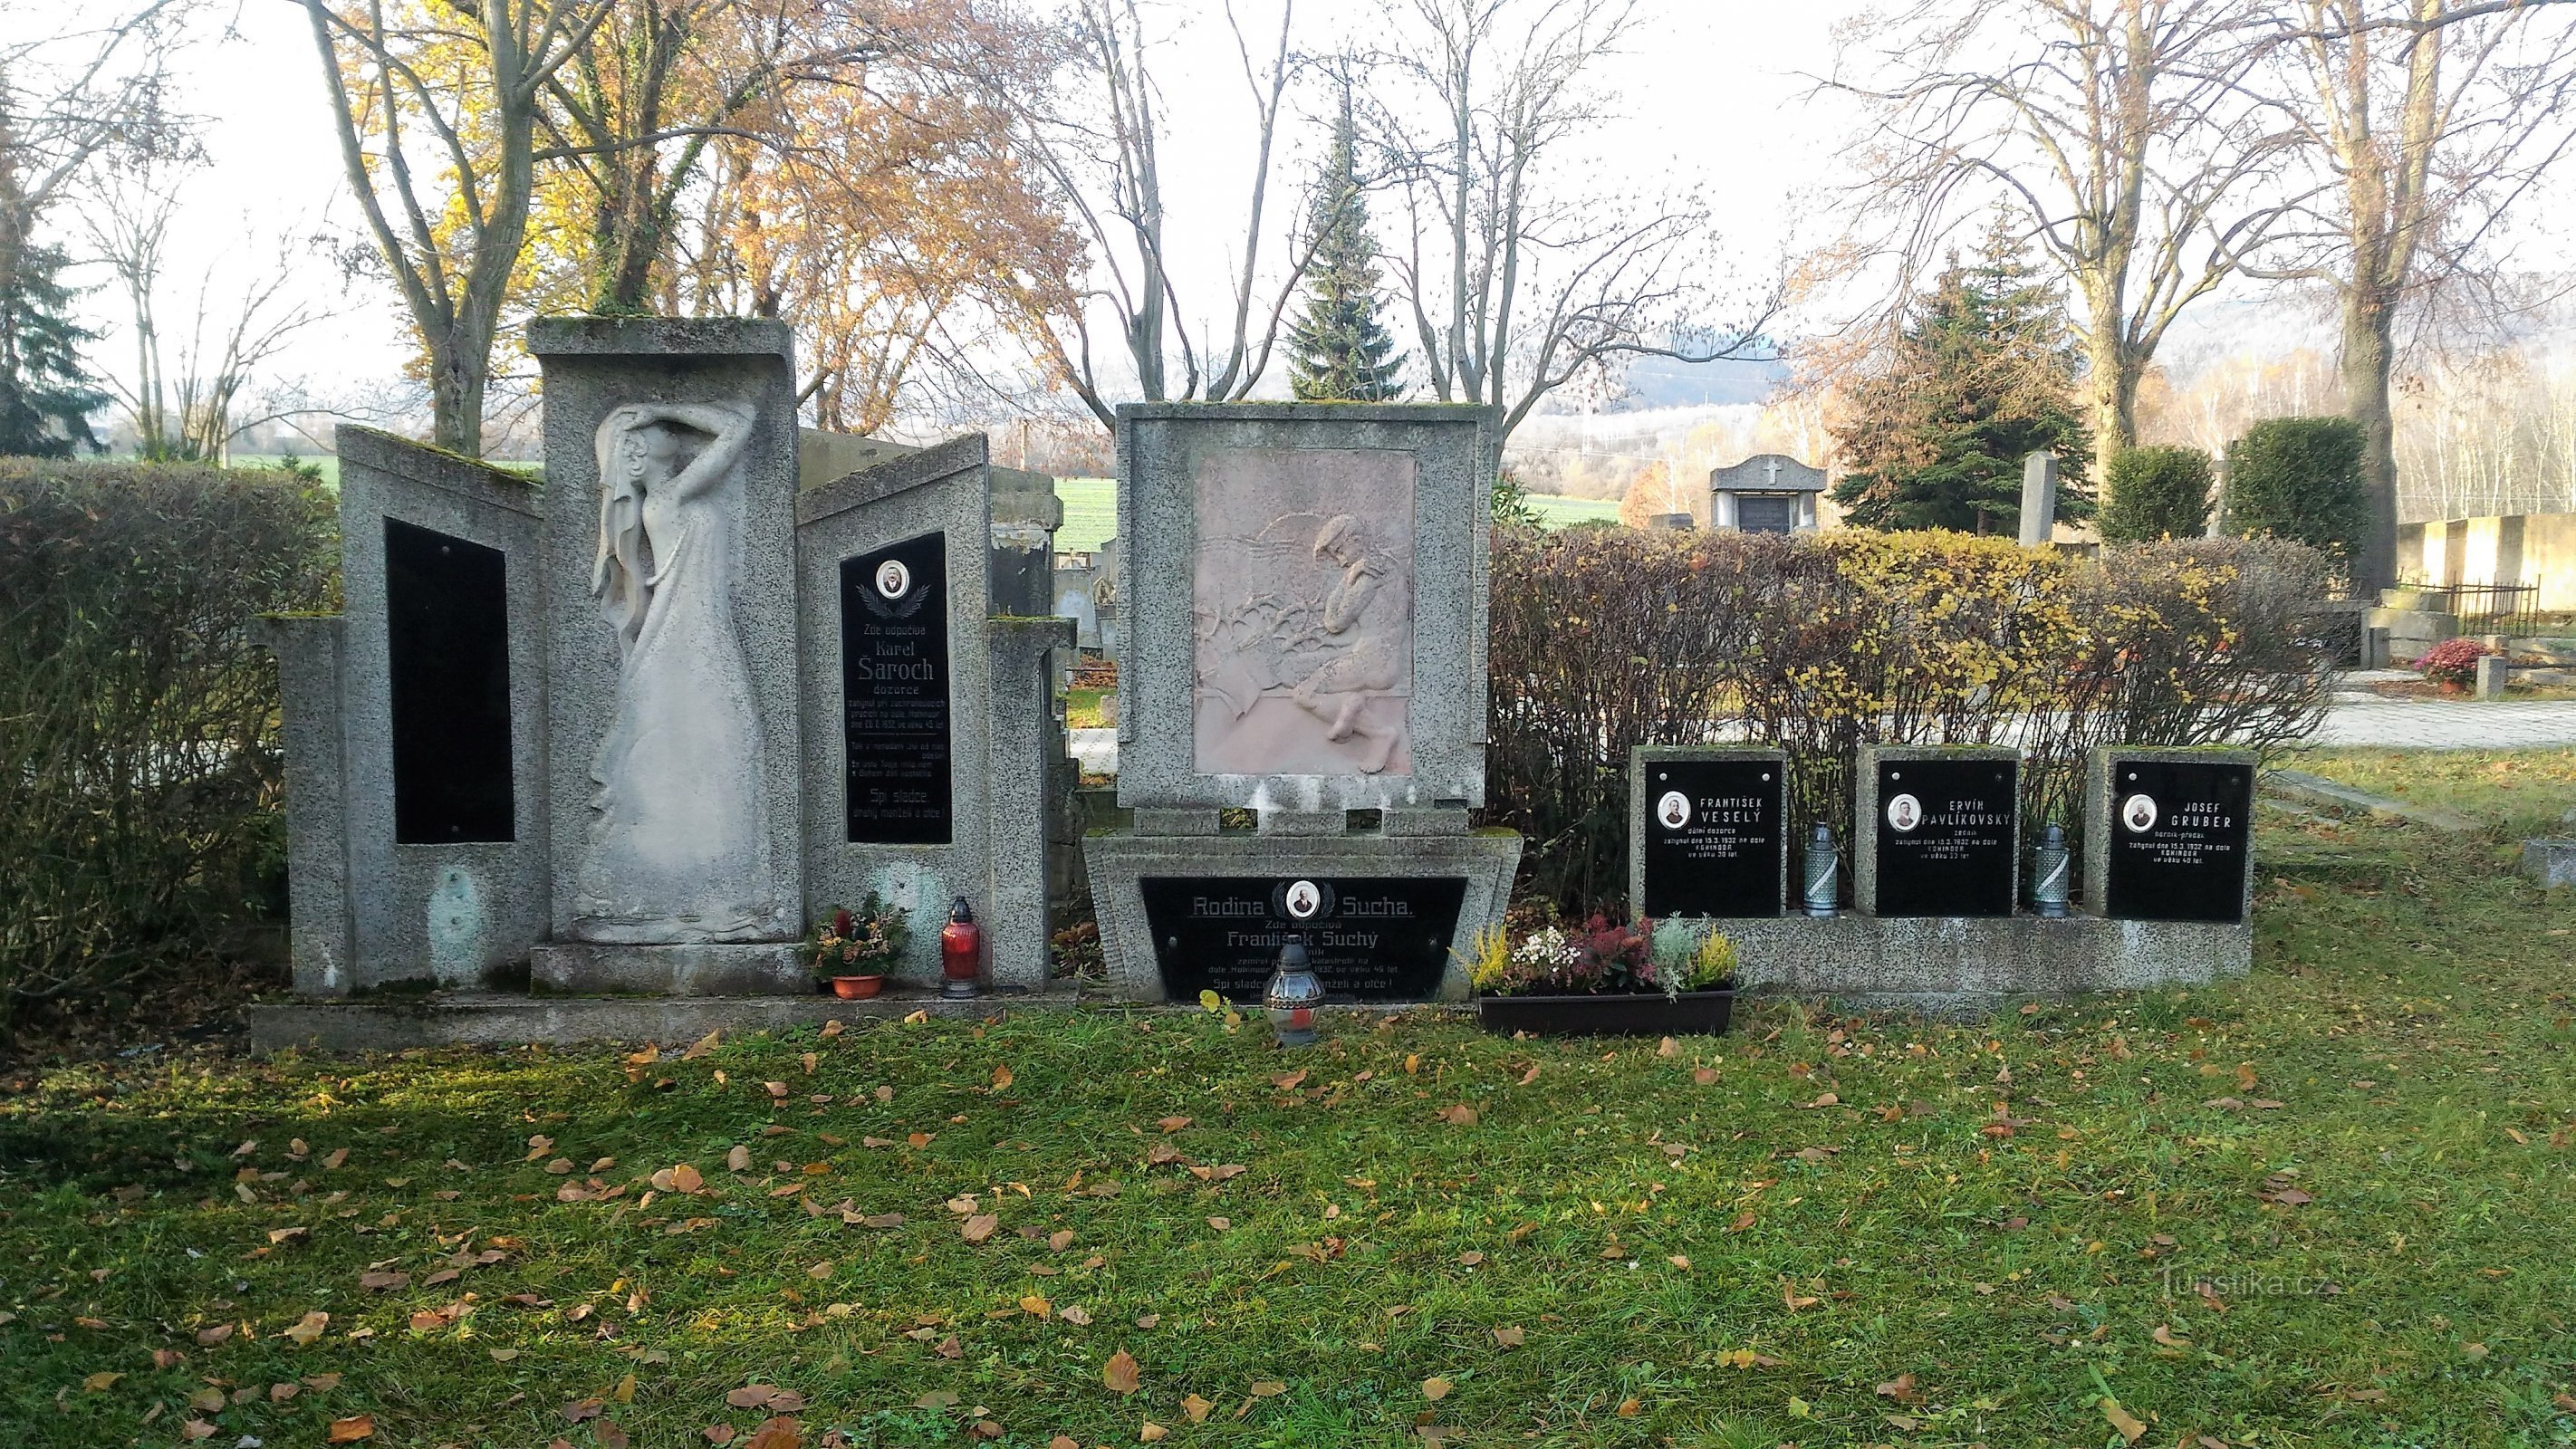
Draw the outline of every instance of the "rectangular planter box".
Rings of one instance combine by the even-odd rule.
[[[1673,999],[1656,993],[1543,996],[1485,996],[1477,999],[1480,1022],[1489,1031],[1507,1034],[1518,1030],[1546,1036],[1722,1034],[1729,1025],[1735,992],[1731,989],[1684,993]]]

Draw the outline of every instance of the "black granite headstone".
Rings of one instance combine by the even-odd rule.
[[[946,844],[952,839],[952,747],[945,534],[933,532],[842,562],[840,571],[845,729],[847,838],[854,844]]]
[[[2018,808],[2017,765],[2010,761],[1903,759],[1878,762],[1875,885],[1875,914],[1884,917],[1989,917],[2013,915],[2015,813]]]
[[[1645,816],[1631,825],[1642,833],[1643,899],[1638,913],[1657,920],[1672,917],[1776,917],[1782,914],[1785,783],[1781,766],[1775,760],[1714,757],[1701,759],[1657,759],[1646,762]]]
[[[511,841],[515,836],[505,555],[499,550],[388,518],[384,538],[395,840],[403,845]]]
[[[1423,1000],[1432,997],[1447,967],[1467,884],[1461,877],[1368,878],[1146,877],[1139,884],[1166,992],[1173,1000],[1190,1001],[1206,989],[1239,1004],[1258,1004],[1276,964],[1278,950],[1292,932],[1301,934],[1313,968],[1331,999],[1349,1001]]]
[[[2115,760],[2109,797],[2094,806],[2111,811],[2102,913],[2116,919],[2242,923],[2254,769],[2248,764],[2230,761]]]

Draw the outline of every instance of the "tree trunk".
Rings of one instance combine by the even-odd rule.
[[[2110,502],[2109,466],[2114,453],[2135,445],[2135,403],[2140,367],[2124,343],[2125,319],[2119,297],[2115,294],[2090,306],[2086,338],[2092,450],[2090,473],[2096,504],[2105,507]]]
[[[2397,470],[2393,452],[2393,420],[2390,401],[2394,299],[2373,289],[2353,288],[2344,293],[2341,368],[2349,415],[2363,429],[2362,482],[2368,505],[2368,528],[2355,546],[2350,564],[2355,595],[2374,602],[2380,589],[2396,584]]]

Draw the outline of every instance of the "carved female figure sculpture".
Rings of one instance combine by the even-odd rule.
[[[754,420],[750,408],[731,405],[628,405],[612,411],[595,434],[602,497],[592,591],[619,641],[620,664],[612,716],[593,762],[593,812],[573,909],[573,934],[581,939],[629,943],[723,942],[774,938],[784,930],[771,881],[762,725],[732,604],[744,487],[741,467]]]
[[[1394,689],[1404,680],[1404,636],[1410,617],[1403,576],[1377,558],[1359,521],[1347,514],[1335,514],[1321,526],[1312,549],[1315,556],[1341,566],[1343,573],[1325,600],[1321,625],[1329,644],[1338,646],[1291,692],[1296,704],[1328,723],[1327,738],[1337,744],[1358,737],[1365,745],[1358,767],[1369,775],[1384,771],[1405,734],[1402,725],[1371,724],[1363,714],[1372,697]]]

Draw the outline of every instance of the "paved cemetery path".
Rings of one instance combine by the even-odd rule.
[[[2320,745],[2443,750],[2576,746],[2576,701],[2506,702],[2376,700],[2334,704],[2313,743]],[[1114,776],[1118,765],[1115,728],[1069,730],[1072,753],[1086,772]]]
[[[2489,749],[2576,745],[2576,702],[2371,701],[2336,704],[2331,707],[2314,744],[2429,749]]]

